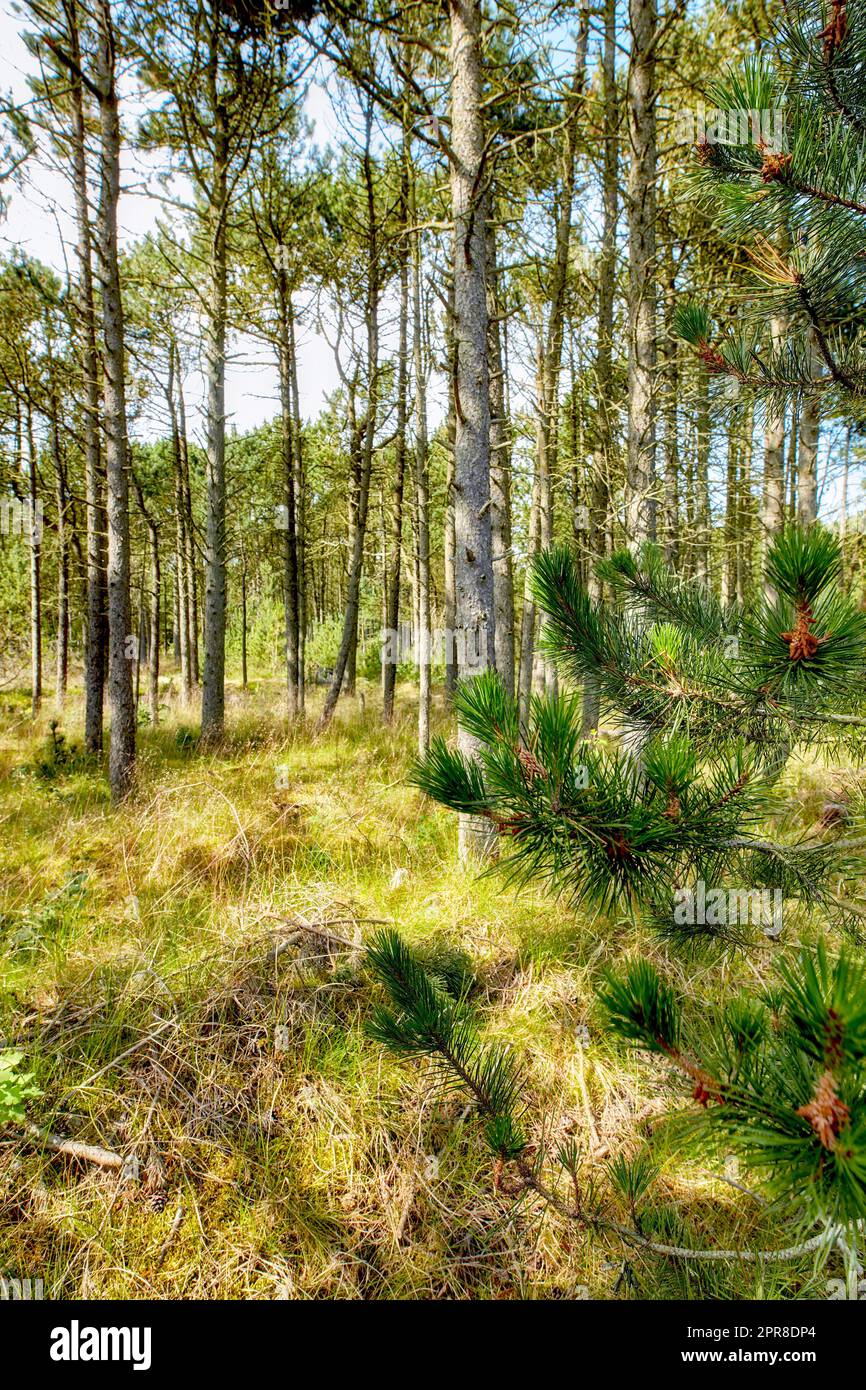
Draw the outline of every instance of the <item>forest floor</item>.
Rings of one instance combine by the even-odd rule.
[[[423,799],[405,780],[415,743],[413,689],[401,688],[394,728],[382,728],[375,689],[365,702],[344,698],[326,735],[286,728],[278,680],[229,690],[226,739],[218,750],[198,749],[195,711],[169,710],[158,729],[141,728],[138,796],[119,812],[110,809],[104,775],[80,758],[80,690],[72,691],[59,733],[52,734],[50,700],[34,725],[24,693],[0,700],[0,1044],[21,1048],[43,1094],[28,1107],[42,1131],[105,1148],[125,1158],[123,1171],[56,1153],[37,1132],[0,1135],[0,1274],[42,1279],[49,1298],[822,1298],[829,1267],[684,1262],[626,1249],[618,1238],[582,1230],[498,1190],[473,1111],[459,1093],[437,1091],[428,1063],[400,1065],[366,1036],[364,1024],[377,991],[364,972],[362,942],[383,923],[393,924],[424,951],[472,974],[486,1033],[512,1042],[528,1070],[533,1141],[552,1153],[569,1137],[579,1142],[588,1172],[650,1140],[660,1170],[643,1223],[648,1233],[690,1247],[771,1248],[783,1243],[762,1205],[734,1184],[720,1159],[684,1157],[660,1119],[679,1093],[664,1063],[636,1058],[604,1036],[595,1010],[594,985],[602,969],[635,952],[660,956],[658,941],[629,922],[592,922],[538,890],[512,889],[458,867],[454,817]],[[747,958],[663,959],[667,977],[706,997],[767,971],[773,946]],[[804,818],[828,773],[803,792]]]

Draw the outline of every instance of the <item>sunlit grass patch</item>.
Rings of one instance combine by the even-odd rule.
[[[137,795],[126,807],[110,809],[101,765],[61,767],[49,778],[18,773],[37,756],[51,726],[48,713],[32,727],[21,701],[12,701],[0,721],[0,1034],[25,1053],[43,1094],[30,1113],[50,1131],[121,1154],[130,1170],[101,1169],[8,1131],[0,1139],[0,1268],[42,1276],[53,1295],[98,1297],[341,1298],[756,1297],[804,1296],[813,1286],[808,1262],[763,1274],[736,1267],[697,1269],[625,1249],[615,1238],[569,1229],[528,1201],[516,1203],[497,1190],[475,1116],[461,1095],[438,1088],[428,1067],[407,1070],[383,1055],[365,1032],[375,990],[364,967],[363,944],[380,925],[394,925],[474,1004],[485,1036],[510,1043],[526,1062],[531,1143],[547,1150],[574,1139],[590,1169],[647,1144],[661,1169],[645,1215],[650,1228],[691,1244],[775,1243],[772,1226],[759,1204],[675,1148],[660,1120],[674,1094],[664,1065],[627,1055],[602,1032],[594,1001],[599,971],[635,952],[660,957],[658,939],[627,921],[592,920],[537,888],[505,889],[495,873],[481,877],[457,865],[454,820],[418,795],[405,776],[416,745],[412,691],[401,691],[394,726],[381,726],[374,692],[344,703],[327,735],[315,735],[316,693],[305,726],[287,726],[280,683],[261,680],[247,697],[231,691],[227,737],[215,748],[199,747],[194,710],[168,709],[160,726],[141,730]],[[684,991],[696,982],[711,996],[765,971],[775,946],[743,961],[713,952],[704,959],[665,954],[664,972]],[[61,726],[66,739],[80,740],[80,707],[73,692]],[[820,802],[823,774],[809,769],[804,820]]]

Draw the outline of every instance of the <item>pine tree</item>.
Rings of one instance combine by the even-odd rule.
[[[748,607],[724,606],[698,582],[674,576],[653,544],[600,563],[599,572],[621,597],[617,607],[592,599],[580,583],[577,559],[566,547],[544,552],[535,565],[535,595],[547,616],[546,640],[561,672],[577,683],[592,682],[626,734],[621,747],[581,741],[579,706],[574,695],[533,699],[526,738],[521,736],[516,708],[493,673],[459,687],[458,713],[482,746],[478,763],[471,764],[439,738],[416,771],[417,785],[453,810],[486,817],[507,845],[500,865],[513,880],[546,878],[556,890],[599,910],[641,910],[671,935],[689,925],[674,921],[670,891],[698,880],[776,890],[850,921],[852,913],[834,890],[840,873],[853,872],[863,844],[848,826],[845,838],[828,839],[823,831],[796,841],[768,841],[759,827],[772,808],[780,760],[795,741],[833,749],[860,746],[866,726],[863,692],[866,669],[866,616],[838,586],[841,555],[836,538],[823,530],[791,528],[776,540],[767,557],[775,598],[757,597]],[[640,736],[641,752],[636,757],[628,734]]]
[[[866,50],[862,4],[845,0],[795,0],[786,6],[773,46],[722,81],[709,96],[719,114],[696,144],[697,189],[732,241],[742,247],[756,275],[734,329],[713,323],[707,307],[682,305],[678,322],[681,335],[694,345],[711,373],[731,376],[750,392],[778,406],[795,396],[820,404],[822,410],[850,406],[866,389],[866,342],[863,329],[866,306]],[[774,336],[773,324],[785,325],[783,337]]]
[[[606,715],[625,735],[619,746],[581,739],[580,693],[536,696],[522,731],[516,703],[490,671],[457,688],[458,716],[477,742],[479,755],[469,760],[440,737],[414,769],[416,785],[451,810],[486,819],[499,836],[499,869],[512,881],[540,881],[596,915],[639,915],[674,947],[714,940],[731,949],[781,937],[778,981],[759,996],[737,996],[715,1013],[700,999],[685,1007],[652,965],[639,959],[601,985],[598,996],[611,1028],[631,1045],[663,1056],[684,1077],[692,1091],[691,1132],[738,1151],[798,1229],[798,1240],[818,1221],[825,1241],[866,1214],[866,976],[854,943],[788,949],[796,919],[819,907],[822,923],[858,940],[863,904],[841,897],[838,885],[862,872],[863,806],[848,804],[845,825],[821,824],[806,835],[769,838],[762,824],[772,815],[785,822],[777,774],[785,750],[794,744],[857,751],[865,730],[866,617],[840,588],[839,542],[820,528],[793,528],[776,538],[766,562],[774,596],[726,607],[702,584],[674,576],[654,544],[601,562],[600,574],[614,592],[614,602],[593,600],[580,584],[577,558],[563,547],[544,552],[534,564],[535,599],[546,615],[546,642],[560,672],[575,685],[593,681]],[[402,1054],[431,1053],[475,1096],[498,1163],[516,1163],[519,1180],[563,1210],[561,1200],[525,1155],[520,1118],[526,1100],[511,1056],[482,1046],[463,1002],[448,1000],[397,938],[379,941],[370,958],[397,1009],[376,1015],[375,1035]],[[579,1220],[604,1220],[581,1202]]]

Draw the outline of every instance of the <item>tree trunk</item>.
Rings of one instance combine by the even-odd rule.
[[[294,315],[291,297],[288,305],[289,359],[294,435],[294,485],[296,528],[297,609],[298,615],[297,688],[296,708],[299,715],[303,715],[305,704],[305,640],[307,617],[305,550],[306,535],[305,493],[302,422],[300,414]]]
[[[136,648],[133,698],[137,716],[140,698],[140,687],[141,667],[147,656],[147,623],[144,600],[146,564],[142,563],[138,597],[136,625]]]
[[[178,355],[176,384],[178,429],[183,487],[185,566],[185,583],[187,599],[188,647],[191,688],[197,686],[200,678],[198,644],[199,616],[195,528],[193,519],[188,442],[185,405],[179,355]]]
[[[524,590],[521,620],[517,690],[520,728],[524,731],[527,726],[532,689],[533,663],[537,617],[532,588],[532,576],[531,559],[540,550],[540,479],[536,468],[532,486],[530,505],[527,563],[524,579]]]
[[[284,509],[283,552],[287,701],[287,713],[290,721],[298,715],[299,612],[296,501],[295,494],[295,434],[292,401],[291,357],[292,349],[289,333],[289,310],[290,290],[285,269],[278,271],[279,366]]]
[[[724,546],[721,595],[724,603],[732,603],[736,596],[739,476],[738,472],[740,445],[738,421],[731,420],[728,427],[724,534]]]
[[[449,404],[446,428],[447,454],[443,548],[444,560],[445,692],[449,705],[453,700],[457,682],[456,615],[456,545],[454,468],[456,433],[456,391],[453,385],[456,381],[456,340],[454,332],[454,283],[452,276],[450,285],[446,329],[448,369],[452,388],[449,393]]]
[[[431,629],[431,593],[427,406],[427,380],[423,355],[421,297],[422,259],[421,230],[415,227],[413,237],[413,284],[412,289],[414,386],[415,390],[415,446],[414,450],[418,619],[419,704],[418,727],[418,749],[423,756],[430,743],[432,638]],[[416,221],[414,176],[410,184],[411,216],[413,227]]]
[[[397,413],[394,470],[387,538],[383,525],[384,573],[384,637],[381,675],[384,723],[391,723],[393,718],[398,646],[397,634],[399,622],[404,490],[406,454],[408,368],[409,261],[411,249],[409,227],[410,192],[409,181],[408,120],[404,121],[399,213],[403,241],[400,247],[399,281],[400,285],[397,376]]]
[[[799,435],[802,405],[795,405],[792,409],[788,442],[786,476],[786,490],[788,498],[788,517],[793,518],[797,513]]]
[[[214,135],[213,182],[210,205],[209,233],[210,237],[209,298],[204,337],[207,385],[207,521],[205,567],[204,663],[202,686],[201,731],[204,740],[220,738],[224,727],[225,701],[225,645],[227,584],[226,561],[225,388],[227,289],[228,140],[221,101],[217,99],[213,102],[217,113]],[[213,72],[210,79],[216,84],[216,76]]]
[[[709,486],[709,464],[711,440],[711,429],[709,395],[709,378],[706,366],[701,364],[699,368],[697,413],[696,420],[696,485],[697,536],[695,573],[699,581],[707,585],[710,580],[710,544],[712,525],[711,504]]]
[[[156,525],[151,521],[148,526],[151,564],[150,622],[148,663],[149,675],[149,708],[151,723],[155,729],[159,722],[160,629],[161,611],[161,572],[159,551],[158,532]]]
[[[193,686],[190,642],[191,618],[189,608],[190,600],[187,572],[186,504],[184,478],[184,463],[175,394],[175,371],[176,345],[171,343],[169,349],[169,367],[166,397],[170,421],[174,470],[175,536],[176,553],[175,568],[176,610],[177,614],[176,637],[176,653],[180,661],[182,702],[187,705],[191,700]]]
[[[614,398],[613,351],[614,309],[617,263],[618,183],[618,105],[616,81],[616,0],[605,0],[604,20],[605,25],[602,61],[603,131],[604,144],[602,182],[603,219],[598,294],[598,321],[595,369],[601,448],[593,462],[589,488],[588,585],[591,596],[597,601],[601,596],[601,586],[595,572],[594,561],[606,554],[611,481],[616,453],[616,414]],[[588,678],[583,691],[582,726],[584,736],[598,727],[600,707],[597,683]]]
[[[172,595],[173,611],[172,642],[173,657],[176,663],[182,666],[181,653],[181,595],[179,585],[180,563],[180,550],[176,548]]]
[[[798,462],[797,519],[801,525],[808,526],[817,521],[817,462],[820,422],[819,400],[816,394],[807,394],[803,399],[800,416]],[[818,352],[813,342],[810,351],[813,376],[819,364]]]
[[[241,578],[241,596],[242,642],[241,646],[242,666],[242,689],[246,691],[248,683],[247,650],[247,574],[245,557],[242,557]]]
[[[120,130],[115,78],[115,47],[109,0],[99,0],[100,135],[101,189],[99,211],[99,266],[102,295],[104,408],[108,494],[108,613],[109,619],[108,682],[111,725],[109,763],[109,779],[113,801],[121,801],[132,788],[135,761],[136,719],[128,645],[131,625],[128,478],[128,447],[124,371],[124,327],[118,263],[117,218],[120,172]]]
[[[77,229],[78,297],[80,316],[80,351],[85,397],[83,404],[87,538],[87,601],[84,670],[85,702],[85,750],[99,756],[103,746],[103,716],[107,631],[106,552],[107,523],[104,500],[104,483],[99,433],[100,380],[96,317],[94,303],[92,257],[92,233],[88,198],[83,84],[75,71],[70,76],[72,178]],[[77,0],[65,0],[64,6],[73,65],[80,70],[81,58],[78,28]]]
[[[513,696],[515,687],[514,652],[514,606],[510,475],[511,471],[510,424],[506,416],[504,371],[497,262],[497,243],[491,200],[487,220],[487,277],[488,281],[490,401],[490,482],[493,559],[494,626],[496,669],[509,695]]]
[[[761,524],[762,534],[762,547],[764,554],[772,541],[783,530],[785,509],[784,465],[785,419],[784,410],[777,410],[769,402],[766,407],[764,430],[764,473]],[[774,342],[779,343],[784,330],[783,321],[777,317],[771,321],[771,332]],[[764,593],[768,601],[773,601],[775,591],[765,578]]]
[[[363,565],[375,429],[377,424],[379,376],[378,358],[380,275],[378,226],[373,183],[371,152],[372,128],[372,102],[367,107],[363,164],[368,216],[367,236],[368,250],[366,317],[367,352],[367,400],[363,422],[362,443],[358,467],[356,501],[343,630],[336,666],[317,727],[321,731],[329,724],[338,700],[350,657],[356,648],[361,578]]]
[[[553,487],[558,463],[559,389],[564,333],[568,269],[575,182],[575,168],[579,123],[583,102],[589,21],[588,7],[585,2],[581,10],[571,91],[567,103],[568,113],[564,130],[559,195],[556,213],[555,242],[546,337],[543,344],[538,402],[539,538],[541,548],[548,549],[553,543],[554,514]],[[556,665],[546,656],[543,665],[546,690],[553,695],[557,689]]]
[[[62,708],[66,697],[68,668],[69,630],[69,591],[68,492],[65,465],[60,447],[58,426],[56,418],[52,422],[53,449],[55,457],[57,510],[57,543],[58,589],[55,698],[58,708]]]
[[[41,542],[42,534],[41,507],[38,494],[38,481],[36,451],[33,427],[32,410],[28,390],[26,408],[26,426],[28,455],[30,522],[30,639],[31,661],[31,715],[34,719],[41,708],[42,694],[42,628],[41,605]]]
[[[480,40],[481,28],[481,0],[448,0],[451,25],[451,187],[454,223],[455,445],[454,479],[456,554],[456,626],[458,634],[458,670],[462,679],[495,664],[492,535],[490,512],[490,412],[487,346],[488,320],[486,292],[486,235],[483,212],[484,138],[481,110],[482,81]],[[490,831],[470,817],[460,816],[460,853],[463,858],[487,848]],[[458,727],[458,745],[465,756],[474,756],[478,742],[465,727]]]
[[[69,494],[66,465],[61,442],[60,409],[50,319],[46,312],[44,322],[48,378],[49,408],[49,424],[55,479],[55,492],[57,507],[56,535],[57,543],[57,616],[55,700],[58,709],[62,709],[65,700],[67,687],[70,614],[69,591],[69,545],[68,530]]]
[[[846,429],[845,442],[843,453],[843,466],[841,480],[841,487],[838,529],[839,540],[842,554],[842,575],[844,583],[848,569],[845,544],[846,540],[848,500],[852,424],[849,419]]]
[[[656,136],[655,46],[657,17],[656,0],[629,0],[631,48],[628,76],[629,169],[628,174],[629,273],[628,294],[628,394],[629,408],[626,512],[626,529],[629,542],[636,543],[656,535],[655,468],[655,419],[654,376],[656,353]]]
[[[663,511],[664,523],[664,549],[667,562],[675,569],[679,566],[679,452],[678,425],[679,384],[678,359],[678,340],[674,325],[674,315],[676,304],[676,272],[673,256],[673,248],[669,244],[665,309],[664,372],[664,474],[665,494]]]
[[[753,445],[754,425],[754,405],[748,402],[744,409],[739,475],[736,590],[738,603],[742,606],[752,591],[753,578],[752,574],[754,502],[752,491]]]
[[[559,392],[574,187],[578,124],[583,96],[588,28],[588,17],[585,5],[582,9],[575,56],[575,65],[564,128],[559,190],[555,213],[554,250],[549,289],[549,307],[546,327],[540,315],[537,331],[536,418],[536,479],[533,494],[536,515],[530,529],[532,541],[525,583],[523,617],[521,627],[521,669],[518,683],[520,694],[522,723],[527,718],[537,622],[535,605],[532,595],[532,561],[539,550],[549,548],[553,541],[553,481],[556,472]],[[553,694],[556,689],[556,676],[554,664],[545,658],[542,665],[545,687]]]

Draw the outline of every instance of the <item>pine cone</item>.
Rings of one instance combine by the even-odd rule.
[[[824,1148],[833,1151],[840,1132],[850,1121],[850,1110],[837,1096],[835,1075],[829,1070],[824,1072],[817,1084],[813,1098],[808,1104],[798,1108],[796,1114],[809,1121]]]
[[[846,793],[839,791],[833,791],[830,799],[824,804],[819,823],[822,829],[829,829],[847,822],[849,818],[849,808]]]

